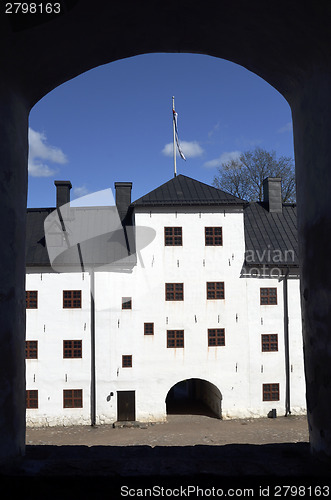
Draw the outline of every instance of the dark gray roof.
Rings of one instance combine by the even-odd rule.
[[[143,206],[161,206],[196,205],[244,205],[244,201],[232,195],[214,187],[208,185],[186,176],[180,174],[137,200],[133,204],[134,207]]]
[[[299,266],[298,244],[297,231],[297,220],[296,205],[291,205],[283,204],[282,213],[270,213],[267,209],[267,205],[262,202],[254,202],[246,205],[244,212],[245,242],[246,256],[246,265],[267,265],[281,267],[294,267]]]
[[[37,209],[27,209],[26,236],[26,266],[50,266],[49,256],[47,251],[44,230],[44,222],[47,216],[55,210],[55,208],[43,208]]]
[[[62,243],[65,238],[60,224],[55,221],[59,220],[55,208],[27,209],[26,259],[26,267],[50,267],[51,265],[46,243],[50,245],[51,256],[53,257],[52,266],[55,271],[79,271],[91,267],[110,266],[126,269],[136,264],[136,254],[134,232],[133,226],[124,226],[124,232],[121,224],[118,228],[116,225],[110,233],[102,230],[107,227],[107,218],[111,217],[111,212],[116,211],[116,207],[82,207],[70,209],[70,221],[63,221],[69,236],[68,242],[71,238],[80,243],[69,245]],[[45,236],[44,224],[46,219],[51,213],[55,218],[53,226],[48,233],[49,241]],[[146,233],[146,228],[141,228],[144,232],[144,241],[148,242],[150,235]],[[85,239],[87,234],[93,235],[89,239]]]

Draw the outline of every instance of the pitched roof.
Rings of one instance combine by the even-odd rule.
[[[117,217],[112,218],[116,221],[112,230],[111,226],[111,211],[117,212],[115,207],[77,207],[70,210],[70,221],[65,223],[67,233],[62,232],[61,224],[53,223],[47,234],[54,239],[54,247],[50,246],[53,270],[80,271],[84,268],[92,266],[94,267],[110,265],[116,267],[128,268],[136,265],[136,259],[134,235],[134,228],[125,225],[125,232],[120,225],[116,226]],[[27,209],[26,254],[26,267],[50,267],[51,265],[45,234],[45,220],[52,213],[57,220],[57,212],[55,208]],[[69,235],[69,239],[80,242],[69,246],[62,244],[65,234]],[[144,241],[148,242],[150,235],[146,234]],[[89,233],[90,237],[86,238]]]
[[[295,267],[299,266],[298,242],[297,233],[297,214],[295,205],[283,204],[282,213],[269,213],[266,203],[261,202],[248,203],[244,210],[244,227],[245,235],[246,265],[265,265],[281,267],[284,266]]]
[[[242,205],[246,202],[240,199],[235,196],[191,178],[180,174],[140,198],[133,203],[133,207],[144,206],[158,206],[191,205]]]

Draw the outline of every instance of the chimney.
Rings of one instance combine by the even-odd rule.
[[[54,183],[56,187],[56,207],[59,208],[64,205],[68,203],[70,203],[70,190],[72,187],[72,185],[70,181],[54,181]]]
[[[268,209],[270,213],[282,213],[282,202],[281,181],[281,177],[276,177],[272,178],[268,176],[263,182],[263,201],[268,203]]]
[[[129,223],[129,217],[128,210],[131,204],[131,196],[132,182],[115,182],[116,198],[116,205],[119,215],[120,219],[122,223]]]

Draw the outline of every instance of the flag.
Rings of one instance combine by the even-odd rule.
[[[178,115],[174,108],[173,109],[173,117],[175,132],[175,137],[178,150],[180,156],[183,160],[187,160],[186,159],[180,147],[178,135],[178,130],[177,123]]]

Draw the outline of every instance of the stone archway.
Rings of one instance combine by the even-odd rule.
[[[166,403],[167,414],[193,414],[204,415],[215,418],[222,419],[222,395],[219,389],[214,384],[202,379],[192,378],[177,382],[176,384],[171,387],[167,394]]]
[[[2,243],[0,247],[0,346],[3,360],[0,370],[0,460],[24,454],[25,428],[24,339],[25,325],[24,273],[25,219],[27,188],[28,115],[32,106],[55,87],[91,68],[122,58],[149,52],[184,52],[201,53],[230,60],[241,65],[260,76],[286,98],[292,110],[297,183],[298,229],[302,269],[302,300],[307,401],[311,448],[315,454],[331,459],[331,423],[328,415],[331,396],[331,270],[328,263],[331,252],[331,212],[329,204],[331,188],[331,142],[329,137],[331,128],[331,34],[330,30],[331,6],[329,2],[316,2],[305,5],[300,1],[267,3],[263,0],[256,0],[253,4],[245,0],[190,3],[172,0],[157,6],[153,0],[120,2],[100,0],[92,5],[90,0],[62,0],[60,15],[26,15],[8,16],[3,8],[0,13],[0,32],[2,51],[0,57],[0,166],[0,231]]]

